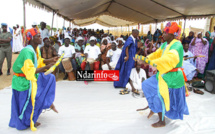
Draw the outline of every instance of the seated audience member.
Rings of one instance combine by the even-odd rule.
[[[45,45],[40,48],[41,53],[41,57],[45,59],[49,59],[52,58],[56,56],[58,56],[58,55],[55,49],[53,49],[55,48],[50,45],[50,41],[48,37],[45,37],[43,40],[44,44]]]
[[[198,56],[194,56],[188,49],[189,49],[189,45],[190,44],[186,43],[184,45],[183,43],[184,53],[184,59],[182,68],[184,68],[184,71],[188,81],[191,81],[195,75],[198,71],[196,67],[196,63],[195,61],[197,57]]]
[[[71,44],[70,46],[71,37],[67,36],[66,38],[65,36],[65,45],[61,46],[59,49],[58,55],[63,55],[61,54],[65,53],[63,58],[66,59],[64,58],[69,58],[71,62],[74,74],[76,74],[76,70],[77,68],[76,63],[74,57],[75,59],[75,49]],[[66,73],[65,72],[64,65],[63,67],[62,61],[59,66],[60,70],[65,73],[65,77],[62,79],[65,80],[68,78],[68,74]]]
[[[85,47],[84,42],[84,38],[80,36],[76,39],[75,47],[76,55],[75,54],[76,62],[78,65],[79,68],[84,59],[84,51]]]
[[[154,46],[157,50],[163,43],[161,41],[162,38],[159,37],[157,41],[154,43]]]
[[[105,63],[102,67],[103,70],[111,70],[115,69],[117,63],[121,54],[122,50],[117,48],[118,43],[115,41],[113,41],[111,45],[111,49],[109,50],[108,51],[106,57],[106,65]]]
[[[122,38],[117,38],[116,42],[118,43],[118,48],[122,50],[125,43],[124,39]]]
[[[146,55],[148,55],[156,51],[156,49],[153,45],[151,41],[147,40],[146,39],[145,46],[146,47],[145,50]],[[149,78],[150,77],[156,74],[157,73],[157,69],[154,67],[150,65],[149,64],[148,73]]]
[[[53,46],[58,54],[59,48],[61,45],[62,44],[57,41],[57,37],[53,36],[51,36],[49,37],[51,46]]]
[[[95,46],[96,40],[97,39],[93,36],[91,36],[89,41],[90,43],[90,45],[86,46],[85,51],[84,49],[85,60],[86,61],[82,62],[81,67],[82,70],[85,70],[85,68],[88,58],[90,61],[90,59],[94,60],[93,66],[94,70],[99,70],[99,69],[101,54],[100,48],[96,45]]]
[[[103,38],[101,42],[102,43],[101,48],[101,54],[102,52],[101,58],[102,62],[101,60],[102,64],[101,62],[102,66],[104,64],[106,64],[106,56],[109,49],[110,51],[111,47],[111,43],[110,42],[107,38]]]
[[[97,43],[97,39],[93,36],[90,36],[95,38],[95,42],[96,46],[98,46],[100,49],[100,45],[101,44]],[[89,39],[89,43],[86,44],[86,46],[90,46],[90,41]]]
[[[190,31],[189,34],[190,35],[185,38],[185,36],[182,41],[183,44],[186,43],[190,44],[191,41],[194,37],[194,32],[192,31]]]
[[[140,62],[136,62],[136,67],[131,70],[131,75],[130,73],[129,81],[126,86],[126,89],[125,90],[121,90],[120,93],[120,94],[125,95],[123,94],[127,94],[131,91],[143,90],[142,89],[142,82],[147,79],[146,74],[146,73],[141,67],[141,66]]]

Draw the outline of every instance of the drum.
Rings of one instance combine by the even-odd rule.
[[[90,70],[94,70],[94,64],[95,60],[93,58],[89,58],[88,57],[87,62],[89,62],[90,66]]]
[[[62,60],[62,63],[65,70],[65,73],[66,71],[68,75],[68,79],[71,81],[72,81],[76,79],[74,73],[73,71],[72,73],[73,69],[70,58],[66,58]]]
[[[70,58],[66,58],[62,60],[62,63],[65,70],[65,72],[69,72],[73,71],[73,69]]]

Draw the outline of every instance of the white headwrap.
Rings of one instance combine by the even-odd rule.
[[[72,40],[70,36],[66,36],[64,39],[68,38],[69,40],[70,38],[70,42]]]
[[[105,39],[106,40],[107,40],[108,45],[110,42],[110,41],[107,37],[103,37],[105,38],[102,38],[101,45]]]
[[[125,42],[123,38],[117,38],[116,41],[120,41],[120,39],[123,43],[124,45]]]
[[[197,35],[200,34],[202,34],[202,32],[198,32]]]
[[[111,42],[116,44],[117,47],[118,45],[118,43],[116,41],[117,40],[115,40]]]
[[[93,36],[91,36],[89,40],[89,41],[93,40],[96,41],[97,39]]]
[[[76,40],[77,43],[79,40],[83,40],[84,41],[83,37],[79,36]]]

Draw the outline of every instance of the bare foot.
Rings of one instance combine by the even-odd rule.
[[[147,119],[151,118],[154,113],[151,109],[150,112],[147,118],[149,118]]]
[[[159,121],[156,123],[152,124],[152,127],[157,128],[166,126],[165,125],[165,121]]]
[[[55,107],[53,103],[50,107],[54,112],[58,113],[57,109]]]
[[[37,122],[33,125],[36,127],[40,126],[42,124],[38,122]]]
[[[142,109],[138,109],[135,111],[141,111],[145,110],[149,108],[149,106],[146,107]]]

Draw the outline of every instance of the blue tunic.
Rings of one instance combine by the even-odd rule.
[[[119,70],[119,81],[114,81],[114,86],[115,88],[119,87],[123,87],[124,88],[128,82],[129,80],[129,78],[131,71],[135,64],[135,61],[133,60],[133,56],[134,58],[137,50],[137,42],[135,39],[135,44],[132,37],[130,35],[126,41],[119,59],[117,64],[115,70]],[[127,62],[124,61],[124,59],[126,56],[126,50],[127,46],[129,50],[129,58]]]

